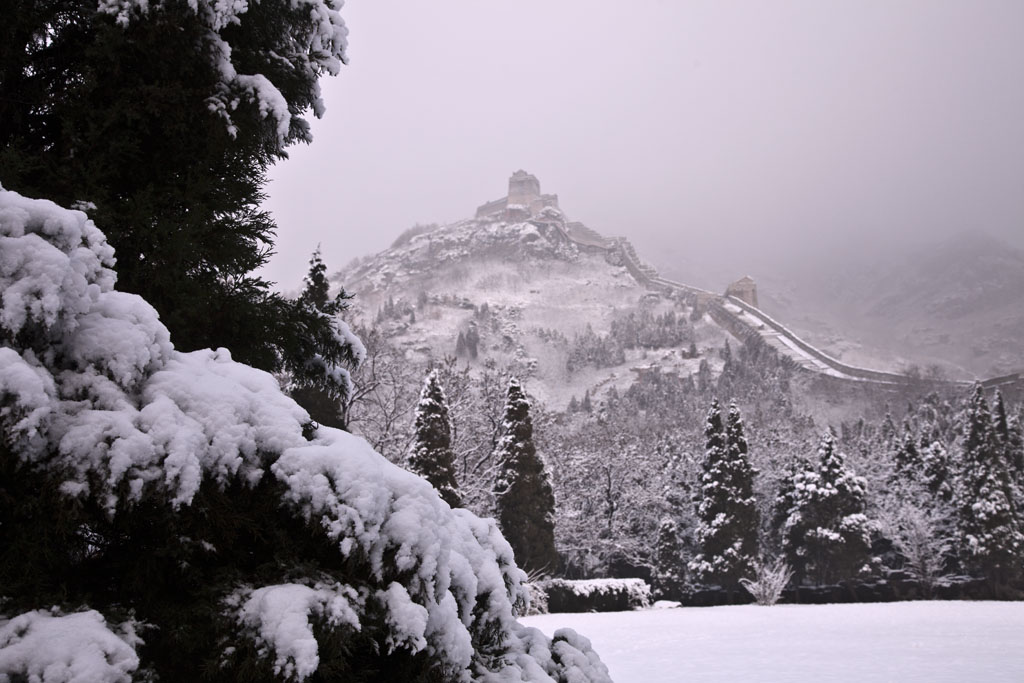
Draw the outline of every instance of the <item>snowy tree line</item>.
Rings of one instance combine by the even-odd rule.
[[[624,393],[611,388],[598,399],[585,392],[583,401],[572,401],[565,413],[552,413],[534,404],[539,420],[535,439],[549,466],[555,496],[555,539],[559,554],[557,574],[568,577],[643,576],[677,591],[712,584],[735,590],[758,570],[783,560],[792,570],[795,583],[818,585],[863,580],[898,568],[931,583],[941,576],[989,576],[980,562],[965,557],[967,507],[956,513],[955,498],[968,499],[963,449],[966,411],[936,393],[916,398],[907,393],[908,411],[901,431],[889,413],[879,420],[847,420],[823,434],[814,419],[800,413],[798,393],[806,389],[792,365],[755,339],[734,348],[727,343],[719,352],[723,367],[716,377],[707,368],[690,377],[656,372],[643,373]],[[488,464],[471,474],[473,459],[461,458],[471,507],[480,514],[495,515],[493,454],[499,435],[494,387],[502,387],[503,373],[487,360],[474,371],[450,357],[437,371],[458,398],[461,450]],[[701,422],[716,394],[727,392],[738,397],[719,418],[721,434]],[[1019,417],[1011,416],[994,433],[1007,443],[1019,443]],[[725,511],[724,491],[742,501],[741,509]],[[1003,591],[1016,577],[995,578],[992,591]],[[753,429],[748,431],[739,413],[744,404]],[[1019,484],[1007,490],[1007,500],[1019,500]],[[1008,414],[1001,397],[991,411]],[[743,455],[743,463],[724,458],[724,453]],[[873,404],[898,396],[868,396]],[[473,418],[488,414],[493,417],[473,425]],[[921,555],[929,548],[942,551],[931,557]],[[925,544],[925,534],[941,540]]]

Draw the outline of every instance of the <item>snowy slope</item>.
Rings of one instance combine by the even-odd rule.
[[[377,320],[410,359],[424,361],[454,354],[458,334],[476,320],[481,338],[480,355],[474,366],[491,359],[500,365],[513,364],[523,368],[528,391],[554,409],[563,409],[572,396],[582,397],[586,390],[597,396],[615,386],[620,392],[629,386],[640,372],[656,363],[664,372],[695,373],[701,358],[687,358],[683,348],[665,348],[645,353],[637,349],[627,351],[625,361],[614,368],[582,368],[571,374],[565,370],[569,344],[590,325],[596,334],[607,334],[613,320],[644,308],[657,316],[670,310],[687,317],[691,309],[671,296],[649,291],[607,253],[560,239],[558,233],[541,229],[532,224],[481,220],[468,220],[437,228],[360,262],[336,275],[334,281],[356,295],[354,304],[365,324]],[[720,348],[732,336],[706,317],[695,323],[695,343],[701,351]],[[391,299],[404,314],[394,319],[380,321],[377,315]],[[476,313],[485,303],[490,313],[484,321]],[[713,368],[721,364],[716,354],[706,354]]]
[[[541,615],[523,621],[550,634],[555,627],[568,626],[586,632],[601,655],[616,683],[732,683],[751,680],[761,683],[881,683],[891,681],[903,683],[1018,683],[1024,680],[1024,604],[996,602],[916,602],[809,606],[795,605],[690,608],[611,613]]]

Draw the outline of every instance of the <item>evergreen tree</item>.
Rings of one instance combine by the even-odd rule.
[[[953,497],[953,484],[950,469],[949,458],[945,447],[941,440],[933,435],[933,431],[930,425],[926,425],[921,432],[920,445],[922,481],[933,496],[944,502],[950,502]]]
[[[698,525],[696,532],[700,552],[689,565],[697,580],[706,583],[716,583],[731,591],[740,586],[740,579],[750,575],[758,555],[758,543],[759,515],[753,493],[754,470],[749,461],[742,420],[738,409],[734,403],[730,405],[727,423],[723,428],[718,400],[714,399],[707,415],[705,430],[705,455],[702,465],[700,496],[697,507]]]
[[[461,500],[455,474],[455,459],[451,444],[451,425],[447,400],[436,369],[430,372],[425,379],[416,411],[415,426],[415,440],[408,461],[408,469],[427,479],[451,507],[461,507]]]
[[[350,371],[359,365],[365,353],[362,343],[350,332],[340,316],[348,307],[347,301],[351,298],[342,288],[332,300],[329,293],[330,285],[326,275],[326,268],[318,246],[310,260],[310,268],[305,279],[305,287],[297,302],[309,316],[318,318],[324,323],[309,330],[298,353],[285,355],[282,360],[290,379],[289,394],[310,413],[310,417],[319,424],[340,429],[347,429],[347,407],[352,394]]]
[[[706,358],[702,358],[698,367],[697,378],[697,390],[702,394],[708,391],[711,385],[711,371],[710,366]]]
[[[897,429],[890,410],[887,404],[887,409],[879,430],[879,435],[882,442],[887,448],[891,446],[897,437]]]
[[[573,395],[567,407],[566,412],[572,414],[580,411],[580,405],[576,395]]]
[[[525,596],[510,550],[493,522],[447,506],[427,483],[374,455],[364,441],[343,433],[309,430],[305,415],[268,374],[233,361],[225,351],[178,352],[155,310],[142,300],[114,289],[113,253],[99,231],[81,213],[0,190],[0,291],[0,593],[0,680],[158,681],[396,681],[426,683],[494,678],[526,680],[542,669],[554,679],[608,680],[594,654],[578,641],[557,643],[562,662],[552,660],[553,643],[516,625],[513,615]]]
[[[679,535],[678,526],[674,519],[666,517],[660,521],[655,550],[655,562],[653,580],[653,590],[663,599],[677,599],[685,581],[682,551]]]
[[[593,408],[591,396],[589,390],[586,390],[584,397],[580,405],[580,410],[588,414],[592,412]]]
[[[817,470],[797,473],[791,483],[786,486],[786,520],[783,527],[783,550],[799,582],[809,578],[820,585],[852,578],[869,562],[870,540],[868,520],[865,515],[865,481],[846,468],[842,454],[836,451],[833,436],[826,432],[819,445]]]
[[[980,384],[976,384],[964,412],[963,439],[961,445],[961,462],[962,472],[957,499],[961,540],[960,546],[967,566],[988,580],[993,590],[1000,591],[1020,575],[1022,558],[1024,554],[1024,540],[1013,498],[1013,485],[1000,440]]]
[[[466,348],[471,359],[476,359],[478,356],[478,345],[480,339],[476,324],[475,322],[471,321],[465,336]]]
[[[81,201],[117,251],[119,289],[141,295],[156,308],[180,350],[227,347],[235,359],[271,371],[283,370],[284,358],[301,356],[309,336],[329,340],[328,322],[270,288],[270,283],[253,274],[270,256],[275,225],[270,214],[260,209],[268,166],[285,156],[288,145],[311,139],[304,111],[323,112],[318,79],[323,73],[335,73],[344,55],[344,28],[332,2],[313,12],[306,4],[275,0],[210,7],[208,2],[105,3],[92,0],[27,0],[6,11],[0,35],[0,159],[4,187],[69,206]]]
[[[462,357],[468,354],[467,348],[466,341],[464,333],[461,330],[458,334],[455,349],[455,353],[456,357]]]
[[[904,422],[904,435],[895,452],[894,457],[895,474],[898,480],[909,483],[916,482],[922,473],[923,463],[917,440],[911,430],[909,423]]]
[[[529,403],[518,380],[513,377],[509,382],[502,426],[503,433],[496,450],[498,470],[494,487],[498,521],[503,533],[513,548],[517,564],[528,571],[554,572],[559,563],[554,541],[554,514],[555,502],[549,474],[541,457],[537,454],[533,440],[533,430]]]
[[[1008,415],[1001,392],[997,390],[993,402],[993,426],[998,443],[1002,451],[1004,459],[1011,472],[1011,478],[1016,487],[1020,487],[1024,482],[1024,437],[1018,417]],[[1019,490],[1015,496],[1019,506],[1021,502]]]

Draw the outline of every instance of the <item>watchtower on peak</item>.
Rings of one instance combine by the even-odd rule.
[[[490,218],[510,220],[526,220],[538,217],[545,208],[559,209],[557,194],[542,194],[540,190],[540,183],[536,176],[521,169],[515,172],[510,176],[508,184],[508,194],[504,197],[487,203],[478,207],[476,211],[476,218]]]

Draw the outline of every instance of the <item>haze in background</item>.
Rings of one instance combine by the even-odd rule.
[[[410,225],[471,217],[476,205],[504,195],[509,174],[520,167],[538,176],[544,192],[556,192],[566,213],[607,235],[627,235],[643,256],[661,267],[671,261],[696,284],[718,288],[724,273],[739,275],[760,265],[803,259],[841,259],[852,251],[871,252],[978,230],[1020,245],[1024,240],[1024,3],[1017,1],[780,2],[520,0],[516,2],[349,0],[343,11],[350,30],[350,65],[323,84],[328,110],[324,120],[313,122],[314,142],[273,168],[267,205],[278,221],[277,253],[264,274],[287,290],[297,289],[318,241],[332,271],[359,255],[379,251]]]

